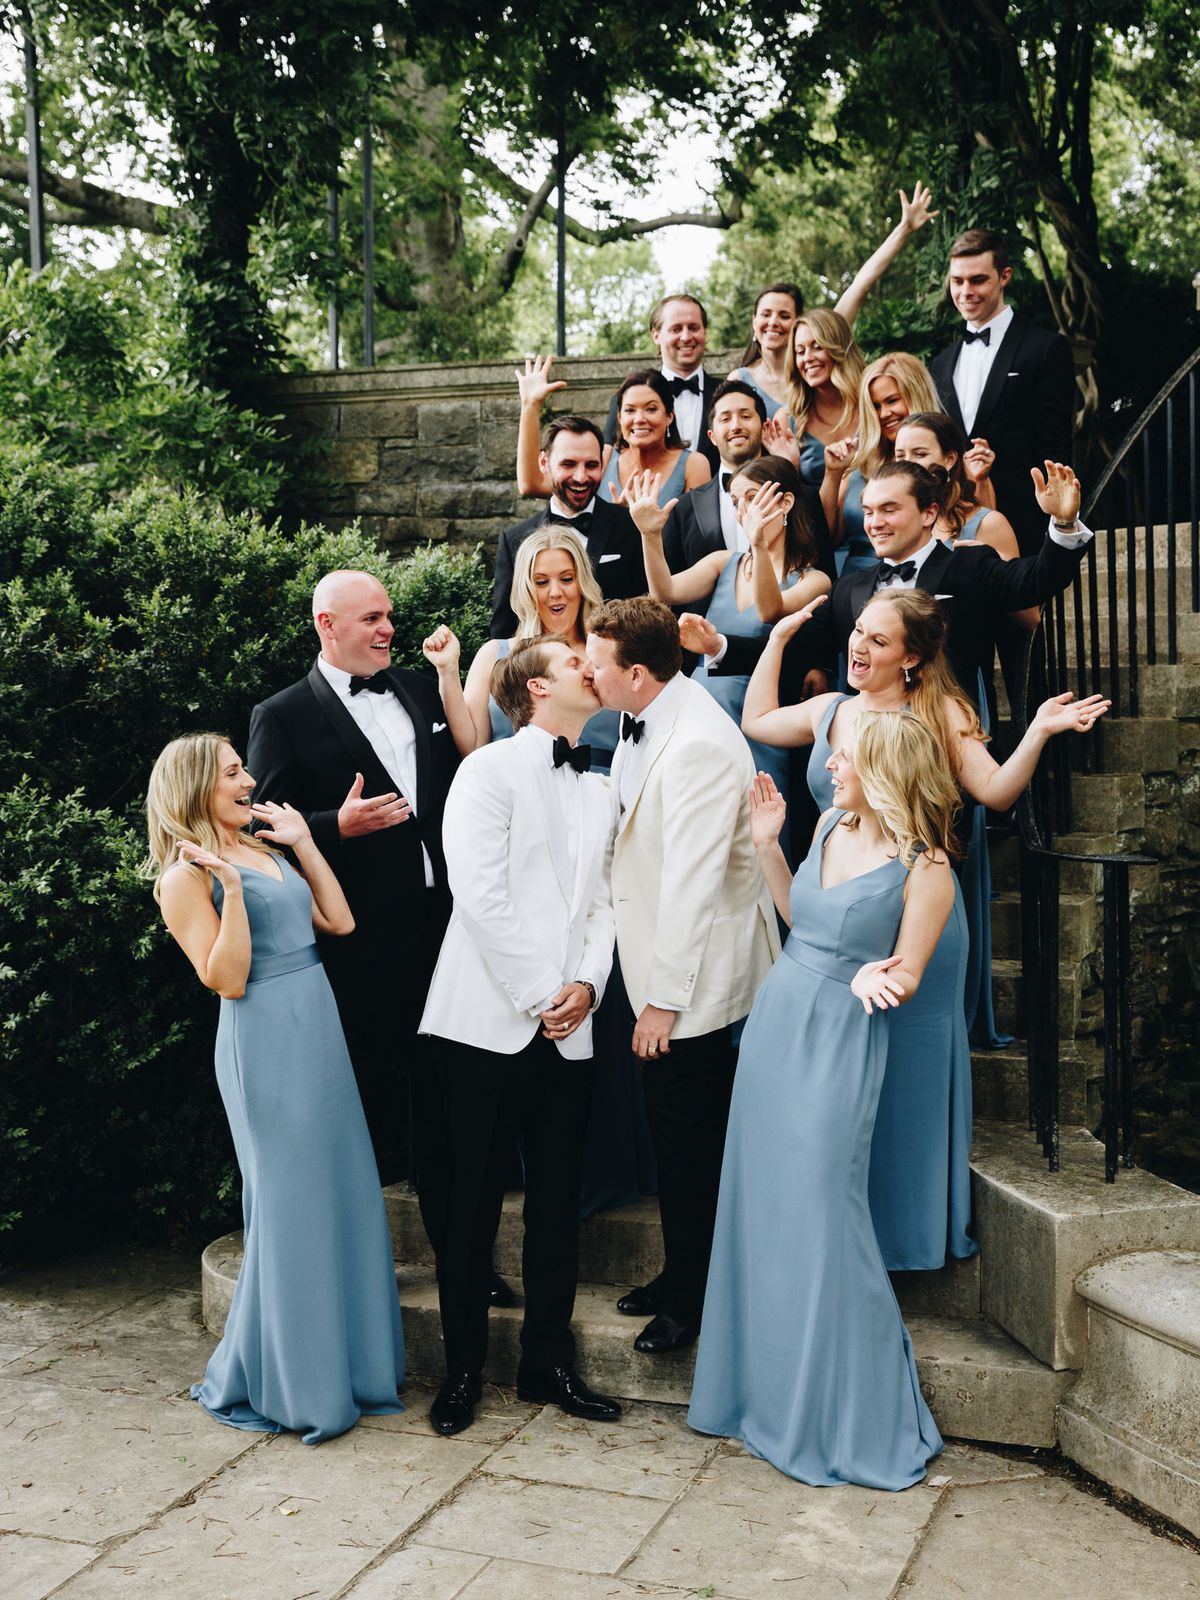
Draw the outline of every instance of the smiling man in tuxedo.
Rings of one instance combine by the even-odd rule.
[[[675,422],[686,447],[703,455],[708,461],[715,478],[718,470],[718,450],[709,434],[711,408],[718,380],[703,368],[708,326],[707,314],[702,304],[692,296],[677,293],[660,300],[651,313],[650,336],[660,355],[662,374],[670,385],[675,404]],[[617,401],[614,394],[605,426],[604,441],[615,446],[618,435]]]
[[[1066,463],[1071,458],[1074,367],[1070,343],[1061,335],[1043,329],[1006,304],[1006,290],[1012,276],[1002,235],[976,228],[960,235],[952,244],[948,279],[949,295],[965,324],[961,337],[931,360],[929,368],[944,409],[959,423],[967,437],[985,435],[996,459],[991,474],[998,507],[1013,524],[1023,556],[1035,553],[1045,524],[1030,486],[1030,471],[1046,459]]]
[[[314,590],[312,609],[321,652],[307,676],[253,708],[246,760],[264,799],[290,803],[304,813],[319,848],[339,879],[355,919],[355,931],[344,939],[317,939],[340,1014],[384,1184],[395,1180],[405,1168],[403,1073],[411,1074],[418,1165],[432,1157],[427,1144],[438,1121],[426,1102],[430,1087],[417,1027],[450,905],[441,840],[442,809],[458,759],[432,675],[391,667],[392,625],[388,592],[377,578],[361,570],[326,573]],[[422,1213],[433,1237],[433,1185],[422,1187]]]
[[[511,639],[517,630],[517,620],[510,601],[515,555],[523,540],[548,521],[571,527],[582,539],[604,598],[625,598],[645,592],[647,586],[640,538],[627,509],[597,497],[602,475],[604,441],[596,424],[581,416],[568,415],[555,418],[545,429],[539,465],[554,489],[548,507],[504,531],[498,542],[492,594],[491,638]]]

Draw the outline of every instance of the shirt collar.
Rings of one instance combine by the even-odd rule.
[[[319,655],[316,664],[323,677],[337,693],[343,697],[349,697],[352,675],[329,662],[323,655]]]
[[[550,508],[555,515],[571,521],[582,515],[594,513],[597,497],[593,496],[586,506],[577,512],[571,510],[562,504],[557,495],[552,495],[550,501]]]
[[[677,673],[639,715],[644,727],[641,744],[644,749],[657,727],[670,715],[670,709],[676,696],[681,675]]]
[[[918,575],[926,560],[939,546],[942,541],[933,533],[926,545],[907,558],[913,560],[916,564],[916,572]]]
[[[1006,333],[1014,315],[1014,309],[1007,305],[987,323],[966,322],[965,327],[974,333],[986,328],[993,330],[989,348],[993,349],[1000,343]]]

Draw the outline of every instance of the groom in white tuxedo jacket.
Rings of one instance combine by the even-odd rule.
[[[560,640],[546,639],[518,647],[494,669],[492,691],[517,733],[473,752],[460,766],[446,801],[443,840],[454,905],[420,1028],[449,1042],[444,1079],[443,1233],[435,1242],[447,1377],[429,1413],[435,1432],[454,1435],[472,1422],[487,1348],[491,1254],[514,1144],[519,1136],[525,1167],[523,1282],[525,1303],[517,1393],[524,1399],[556,1403],[572,1414],[603,1422],[620,1416],[618,1404],[589,1390],[574,1369],[574,1343],[570,1328],[577,1279],[581,1158],[590,1095],[592,1018],[612,966],[614,926],[609,882],[614,816],[608,783],[589,773],[590,753],[577,737],[597,706],[583,655]]]

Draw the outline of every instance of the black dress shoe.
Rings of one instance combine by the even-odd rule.
[[[642,1286],[633,1288],[617,1300],[616,1307],[619,1313],[630,1316],[645,1317],[653,1317],[659,1310],[659,1281],[657,1278]]]
[[[569,1414],[585,1419],[605,1422],[617,1420],[621,1415],[621,1406],[615,1399],[592,1392],[573,1368],[558,1366],[527,1378],[518,1372],[517,1394],[520,1400],[541,1403],[554,1403]]]
[[[493,1269],[489,1289],[489,1302],[491,1306],[499,1308],[510,1308],[516,1305],[516,1297],[510,1285]]]
[[[655,1355],[667,1353],[687,1347],[694,1342],[700,1332],[700,1325],[698,1321],[680,1322],[665,1313],[660,1313],[644,1328],[633,1344],[637,1352]]]
[[[474,1408],[481,1396],[481,1380],[478,1374],[468,1369],[447,1377],[430,1407],[429,1416],[430,1423],[436,1433],[448,1437],[458,1433],[470,1426],[474,1419]]]

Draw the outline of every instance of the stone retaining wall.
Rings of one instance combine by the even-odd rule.
[[[429,540],[493,546],[501,530],[534,511],[539,502],[520,499],[515,487],[515,458],[519,409],[513,363],[507,361],[452,365],[418,365],[297,375],[275,380],[263,396],[263,411],[281,414],[288,430],[328,442],[329,489],[307,511],[307,517],[338,527],[354,517],[399,555]],[[579,412],[603,423],[612,394],[628,371],[653,359],[649,354],[558,361],[555,375],[566,379],[570,387],[550,397],[554,412]],[[720,373],[736,364],[737,352],[716,353],[707,370]]]

